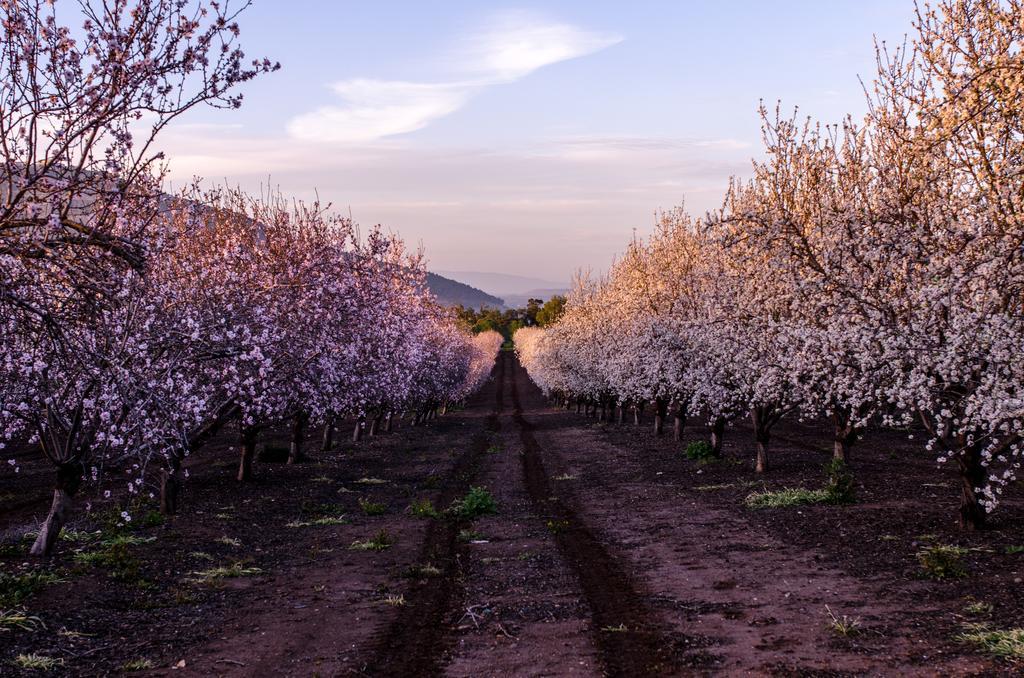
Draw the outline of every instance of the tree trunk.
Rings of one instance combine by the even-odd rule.
[[[961,480],[960,527],[965,530],[972,531],[983,529],[986,525],[986,512],[980,501],[980,490],[986,486],[987,481],[985,469],[982,463],[981,446],[977,445],[963,447],[956,456]]]
[[[393,429],[393,412],[389,411],[388,412],[385,417],[384,422],[384,433],[391,433]]]
[[[577,399],[575,405],[575,411],[577,415],[581,414],[581,403],[579,399]]]
[[[634,426],[639,426],[641,422],[642,408],[642,402],[638,402],[633,406],[634,422]]]
[[[30,555],[48,557],[52,555],[60,533],[67,521],[73,507],[73,498],[80,486],[82,478],[82,466],[77,463],[58,466],[56,483],[50,510],[30,551]]]
[[[365,417],[361,414],[357,419],[353,432],[352,442],[358,442],[361,440],[363,432],[363,428],[365,421]]]
[[[333,418],[329,417],[324,426],[322,442],[322,451],[329,451],[333,449],[335,426],[335,422]]]
[[[849,413],[842,409],[837,407],[832,409],[832,416],[834,427],[834,435],[833,458],[847,464],[849,463],[849,449],[856,440],[857,432],[852,423],[852,418]]]
[[[303,443],[308,416],[304,413],[299,413],[294,418],[293,422],[289,452],[287,463],[292,464],[298,463],[304,460],[303,447]]]
[[[712,452],[717,459],[722,456],[722,444],[726,421],[724,417],[717,417],[712,424],[711,439]]]
[[[253,463],[256,450],[257,430],[252,428],[243,427],[241,437],[241,446],[240,463],[237,476],[238,482],[247,482],[251,480],[253,476]]]
[[[678,403],[674,415],[674,424],[673,433],[674,441],[679,442],[682,440],[683,432],[685,428],[687,416],[687,407],[685,403]]]
[[[162,472],[160,494],[160,510],[163,515],[168,516],[176,514],[179,508],[181,484],[180,471],[180,457],[175,454],[168,461],[169,468],[165,468]]]
[[[655,416],[654,427],[655,435],[663,435],[664,421],[667,415],[667,408],[668,404],[666,400],[662,398],[657,398],[655,402]]]
[[[770,426],[765,408],[760,406],[754,406],[751,411],[751,417],[754,429],[757,449],[757,453],[755,471],[758,473],[763,473],[767,470],[768,462],[768,447],[770,440]]]
[[[617,409],[617,423],[619,426],[623,425],[624,421],[625,412],[625,408],[624,404],[620,403]]]
[[[371,419],[368,434],[371,437],[377,436],[382,414],[378,413]]]

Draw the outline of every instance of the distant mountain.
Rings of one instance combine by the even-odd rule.
[[[522,294],[509,294],[503,297],[507,306],[511,308],[522,308],[526,306],[529,299],[539,299],[543,301],[547,301],[552,297],[558,295],[564,296],[569,292],[568,288],[549,288],[547,289],[536,289],[530,290]]]
[[[486,293],[467,284],[450,279],[434,273],[427,273],[427,283],[430,290],[443,305],[453,305],[460,304],[466,307],[476,309],[482,306],[499,309],[504,309],[505,303],[503,299]]]
[[[532,292],[548,290],[563,290],[569,287],[566,283],[508,274],[473,271],[440,271],[443,275],[463,282],[485,291],[490,294],[502,297],[510,304],[509,297],[513,296],[527,298]]]

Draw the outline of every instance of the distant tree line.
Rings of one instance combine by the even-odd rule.
[[[498,332],[508,339],[521,327],[545,327],[554,323],[562,316],[567,298],[557,294],[546,300],[530,298],[524,308],[501,310],[484,306],[474,309],[459,305],[455,307],[456,314],[460,322],[475,334],[491,330]]]

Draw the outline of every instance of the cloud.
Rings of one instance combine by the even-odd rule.
[[[469,98],[471,90],[464,85],[441,83],[437,84],[357,79],[334,84],[333,89],[345,102],[345,106],[326,106],[293,118],[288,124],[287,131],[294,139],[343,143],[358,143],[419,130],[434,120],[460,109]]]
[[[504,14],[498,17],[479,35],[469,41],[467,51],[467,63],[476,64],[476,69],[483,75],[496,81],[513,81],[526,76],[539,68],[563,61],[588,55],[622,41],[621,36],[588,31],[569,24],[550,22],[534,15],[518,12]]]
[[[422,129],[435,120],[453,113],[461,108],[478,92],[487,87],[514,82],[545,66],[590,54],[621,41],[619,36],[591,32],[568,24],[546,21],[533,15],[514,13],[499,16],[455,52],[452,61],[459,64],[464,77],[452,81],[429,83],[367,79],[352,79],[333,84],[332,89],[342,100],[343,104],[324,106],[295,117],[287,123],[287,132],[292,138],[307,141],[342,143],[363,143]]]

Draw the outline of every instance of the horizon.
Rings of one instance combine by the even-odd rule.
[[[197,177],[254,191],[270,186],[301,200],[323,199],[364,226],[380,224],[413,246],[423,245],[431,271],[475,271],[568,281],[578,269],[602,272],[633,236],[649,233],[656,212],[682,204],[696,214],[719,206],[730,178],[748,176],[751,159],[760,156],[759,100],[830,122],[866,111],[860,78],[874,74],[873,38],[899,42],[911,27],[912,2],[810,3],[679,6],[522,2],[486,11],[467,1],[429,8],[412,3],[342,7],[305,0],[286,6],[258,1],[240,16],[242,41],[248,55],[280,61],[283,70],[248,84],[239,110],[194,110],[170,126],[160,140],[168,156],[172,190]]]

